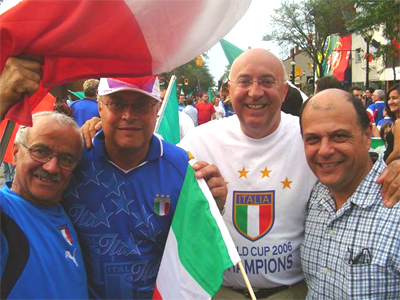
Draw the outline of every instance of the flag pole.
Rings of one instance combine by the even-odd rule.
[[[15,127],[15,122],[10,120],[8,120],[3,134],[0,141],[0,163],[2,163],[6,152],[7,147],[11,138],[13,131]]]
[[[161,121],[168,103],[173,85],[176,80],[176,76],[174,75],[172,75],[164,98],[160,109],[158,115],[154,132],[157,133],[161,123]]]
[[[242,264],[240,260],[238,263],[238,265],[244,280],[247,288],[250,294],[252,300],[256,300],[256,298],[253,290],[247,276],[245,272]]]

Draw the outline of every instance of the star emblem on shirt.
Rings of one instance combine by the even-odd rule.
[[[143,226],[149,227],[150,223],[149,220],[152,216],[152,214],[148,213],[147,212],[144,207],[144,205],[143,204],[140,212],[132,212],[131,214],[137,219],[137,223],[135,227],[136,228],[143,224],[145,225]]]
[[[118,197],[122,196],[121,195],[120,187],[124,185],[124,182],[120,183],[117,179],[115,174],[114,172],[111,178],[111,181],[110,181],[106,183],[108,184],[102,183],[109,191],[109,192],[106,196],[106,198],[113,194],[114,194]]]
[[[268,169],[266,166],[265,169],[262,171],[260,171],[262,175],[262,178],[266,177],[270,178],[269,174],[270,174],[272,170],[268,170]]]
[[[127,199],[127,198],[124,191],[122,191],[122,193],[123,197],[120,197],[114,200],[115,199],[110,200],[117,206],[117,210],[115,214],[117,214],[123,211],[128,215],[130,215],[129,205],[134,202],[134,199]]]
[[[288,188],[291,189],[291,186],[290,186],[293,181],[289,181],[287,176],[286,178],[283,182],[282,180],[281,182],[283,185],[282,189]]]
[[[108,218],[114,214],[113,212],[110,213],[106,212],[103,204],[101,204],[101,207],[98,212],[92,213],[91,213],[95,218],[96,219],[95,221],[94,228],[101,224],[105,225],[106,227],[110,228],[110,224],[108,220]]]
[[[239,179],[240,178],[243,178],[241,177],[247,178],[247,174],[250,172],[248,170],[247,172],[244,166],[242,169],[243,170],[237,171],[240,175]]]
[[[92,161],[91,168],[88,172],[85,172],[81,171],[84,176],[85,176],[87,181],[84,183],[84,187],[85,186],[92,182],[98,186],[100,186],[99,177],[99,175],[105,170],[100,170],[96,171],[95,167],[93,162]]]

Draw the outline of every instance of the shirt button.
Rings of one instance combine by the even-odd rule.
[[[334,233],[334,231],[333,230],[329,230],[328,233],[331,237]]]
[[[329,272],[329,270],[327,268],[323,268],[322,270],[324,274],[328,274]]]

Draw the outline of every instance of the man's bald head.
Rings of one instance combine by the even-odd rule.
[[[229,78],[231,80],[235,80],[239,75],[241,71],[245,65],[253,63],[254,65],[258,65],[263,64],[269,65],[271,70],[275,70],[277,74],[273,74],[280,80],[283,81],[287,81],[287,76],[285,68],[281,60],[277,57],[271,52],[267,50],[260,48],[254,48],[248,50],[244,52],[236,58],[232,65]]]
[[[339,106],[346,102],[351,103],[354,109],[358,124],[364,133],[369,127],[370,121],[364,106],[361,101],[356,98],[350,93],[340,89],[328,89],[320,92],[316,94],[306,101],[303,105],[300,114],[300,119],[301,131],[302,129],[302,117],[306,110],[310,109],[319,110],[321,111],[321,117],[323,117],[325,111],[335,110]]]

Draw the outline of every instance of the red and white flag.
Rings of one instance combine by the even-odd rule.
[[[52,87],[79,79],[98,77],[120,77],[143,76],[169,71],[189,61],[210,48],[226,35],[245,13],[250,5],[251,0],[124,0],[103,0],[99,1],[87,0],[23,0],[0,16],[1,60],[0,71],[2,71],[7,57],[23,53],[44,56],[43,76],[40,88],[30,99],[29,112]],[[29,125],[31,121],[31,113],[21,115],[22,104],[12,108],[7,117],[21,124]]]

